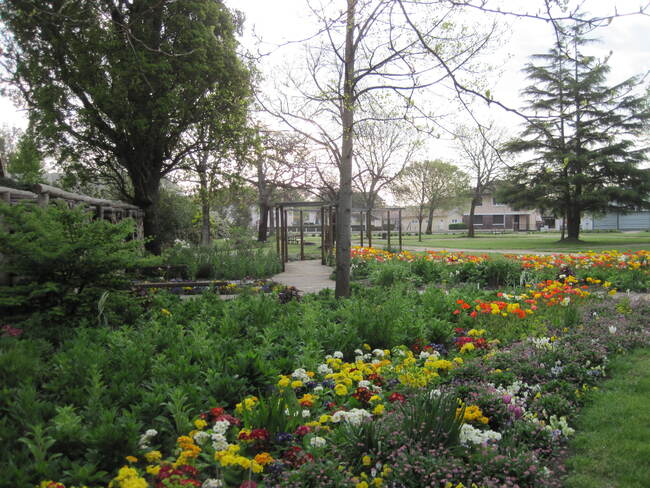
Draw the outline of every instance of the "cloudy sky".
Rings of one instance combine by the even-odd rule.
[[[296,44],[280,48],[276,46],[289,41],[296,41],[309,36],[315,31],[305,0],[225,0],[230,7],[241,10],[246,16],[245,33],[242,42],[248,50],[271,53],[260,64],[263,75],[271,77],[279,64],[287,61],[300,62],[301,51]],[[552,28],[547,24],[538,20],[508,19],[505,30],[493,59],[498,60],[502,73],[501,77],[490,81],[490,90],[493,97],[512,107],[521,108],[522,103],[518,92],[528,84],[521,70],[531,54],[547,52],[553,42]],[[614,83],[634,75],[647,72],[650,68],[650,16],[635,16],[617,18],[607,27],[596,32],[602,42],[590,48],[595,56],[604,57],[612,51],[610,62],[612,68],[610,82]],[[619,12],[637,11],[648,0],[583,0],[584,10],[594,15],[610,15],[616,7]],[[17,108],[7,99],[0,99],[0,123],[25,126],[24,112]],[[515,131],[519,120],[515,117],[506,115],[494,106],[482,114]],[[491,0],[501,3],[504,9],[520,9],[524,5],[532,10],[541,0]],[[426,156],[453,158],[452,150],[444,140],[437,144],[441,153]],[[340,3],[344,5],[343,0],[332,0]]]

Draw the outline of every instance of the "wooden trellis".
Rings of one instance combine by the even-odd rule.
[[[336,242],[336,214],[337,206],[331,203],[323,202],[278,202],[271,207],[272,218],[276,239],[276,249],[284,270],[285,264],[288,260],[289,231],[288,210],[299,212],[298,235],[297,242],[300,246],[300,259],[305,260],[304,243],[305,228],[304,219],[304,210],[316,208],[320,210],[320,226],[321,260],[322,264],[326,264],[333,256]],[[358,213],[360,225],[360,245],[364,247],[364,234],[367,234],[367,246],[372,247],[372,215],[378,213],[386,216],[387,247],[391,248],[391,232],[395,226],[391,221],[391,216],[397,216],[397,225],[399,250],[402,251],[402,208],[393,207],[372,209],[362,208],[352,208],[352,214]],[[380,229],[384,228],[383,222]]]

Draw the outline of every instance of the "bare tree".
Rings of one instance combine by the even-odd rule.
[[[464,159],[464,165],[473,181],[468,227],[468,237],[475,237],[474,220],[475,208],[481,199],[486,189],[490,187],[501,177],[506,166],[499,152],[505,141],[504,132],[491,123],[487,126],[479,126],[475,128],[460,127],[457,131],[456,137],[457,147]]]
[[[350,229],[355,132],[364,116],[358,109],[370,103],[380,95],[401,101],[401,119],[407,118],[412,109],[415,93],[420,89],[432,86],[448,77],[448,71],[459,73],[485,48],[496,28],[492,23],[484,29],[465,29],[459,16],[461,10],[436,2],[416,2],[401,5],[395,0],[345,0],[343,10],[339,3],[323,2],[319,5],[310,1],[310,8],[320,24],[320,34],[307,48],[307,67],[302,78],[294,75],[285,77],[286,83],[282,90],[283,98],[274,103],[262,102],[267,110],[319,146],[337,166],[339,181],[337,220],[336,297],[350,296]],[[405,13],[410,9],[427,18],[426,30],[415,33],[406,22]],[[422,38],[429,45],[438,45],[437,58],[432,58],[421,42]]]
[[[411,127],[403,121],[381,121],[367,120],[358,124],[355,131],[356,141],[353,176],[353,187],[363,198],[363,206],[372,210],[375,206],[379,193],[393,183],[399,176],[421,145],[421,141],[411,136],[410,131]]]
[[[274,200],[284,196],[311,188],[308,177],[308,166],[305,161],[309,158],[310,149],[306,143],[305,138],[296,133],[271,131],[265,129],[260,131],[260,140],[251,162],[254,174],[243,177],[257,188],[260,217],[258,228],[258,241],[265,242],[268,236],[270,209]]]
[[[419,241],[422,241],[422,226],[426,215],[424,210],[428,213],[426,234],[431,234],[434,210],[444,208],[449,208],[458,202],[459,197],[464,193],[468,185],[468,176],[457,167],[439,160],[432,161],[421,161],[410,164],[406,167],[395,183],[393,191],[399,200],[418,209],[418,229]]]

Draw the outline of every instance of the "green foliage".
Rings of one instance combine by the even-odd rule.
[[[197,279],[241,279],[247,277],[267,277],[277,273],[281,270],[279,260],[273,249],[266,249],[261,245],[249,238],[240,238],[215,243],[209,247],[180,243],[167,250],[164,255],[164,263],[170,265],[183,265],[187,267],[191,276]]]
[[[42,159],[42,155],[39,149],[32,131],[28,131],[21,136],[17,144],[16,149],[9,158],[8,167],[9,173],[17,180],[22,183],[32,184],[41,182],[43,176]]]
[[[413,443],[420,443],[429,447],[437,447],[441,445],[451,447],[459,444],[460,430],[463,423],[464,407],[457,415],[458,401],[455,394],[446,394],[430,392],[423,392],[411,398],[399,406],[402,414],[400,429]]]
[[[15,286],[0,286],[0,310],[4,316],[30,314],[30,321],[35,324],[56,325],[83,315],[97,315],[97,303],[103,292],[124,289],[128,282],[125,271],[137,263],[140,242],[129,240],[133,233],[133,222],[128,219],[116,224],[101,220],[93,220],[83,208],[70,209],[54,206],[44,207],[2,204],[0,210],[4,225],[0,230],[0,251],[5,257],[5,266],[7,271],[17,276]]]
[[[449,230],[463,230],[468,228],[467,224],[463,223],[450,223],[449,226]]]
[[[573,27],[562,26],[558,31],[558,39],[553,49],[547,54],[534,56],[535,64],[531,63],[524,69],[532,83],[524,92],[529,98],[529,108],[541,116],[529,123],[520,138],[509,143],[506,148],[511,152],[534,153],[533,159],[512,169],[506,184],[497,197],[518,207],[536,207],[558,216],[567,216],[568,239],[577,240],[580,232],[580,220],[583,212],[604,212],[612,210],[632,210],[639,207],[647,207],[647,195],[650,190],[650,177],[648,171],[638,167],[646,158],[647,148],[638,147],[637,139],[644,131],[650,118],[650,110],[643,97],[634,94],[640,80],[632,78],[613,86],[605,85],[609,68],[605,62],[584,54],[583,49],[590,40],[584,37],[585,26],[578,24]]]
[[[159,237],[157,209],[159,183],[161,178],[180,165],[184,156],[196,148],[186,137],[200,129],[212,135],[221,134],[223,119],[238,127],[245,126],[248,97],[250,93],[249,72],[239,57],[236,36],[241,20],[220,1],[206,0],[100,3],[88,0],[54,4],[28,0],[17,2],[3,2],[0,6],[0,17],[8,33],[3,52],[14,83],[23,87],[35,130],[62,159],[78,161],[97,176],[119,182],[121,192],[146,211],[145,234]],[[214,149],[219,137],[201,139],[202,147]],[[152,250],[159,250],[160,241],[148,242]]]

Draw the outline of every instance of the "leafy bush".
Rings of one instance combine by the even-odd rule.
[[[242,238],[221,242],[216,242],[210,247],[193,245],[186,243],[179,243],[165,252],[164,257],[165,264],[177,266],[182,265],[187,267],[191,276],[196,279],[228,279],[257,278],[268,277],[281,271],[281,266],[275,250],[264,248],[254,241]]]
[[[5,269],[16,276],[14,286],[0,286],[0,315],[26,318],[29,313],[31,323],[51,326],[83,316],[96,316],[96,306],[102,292],[125,289],[128,282],[126,271],[136,265],[139,253],[140,243],[131,239],[135,227],[131,220],[124,220],[116,224],[103,220],[95,220],[82,208],[70,209],[59,206],[49,206],[45,208],[29,205],[9,205],[1,204],[0,215],[4,222],[0,230],[0,253],[5,256]]]
[[[461,230],[466,229],[468,228],[467,224],[463,223],[450,223],[449,226],[449,230]]]

